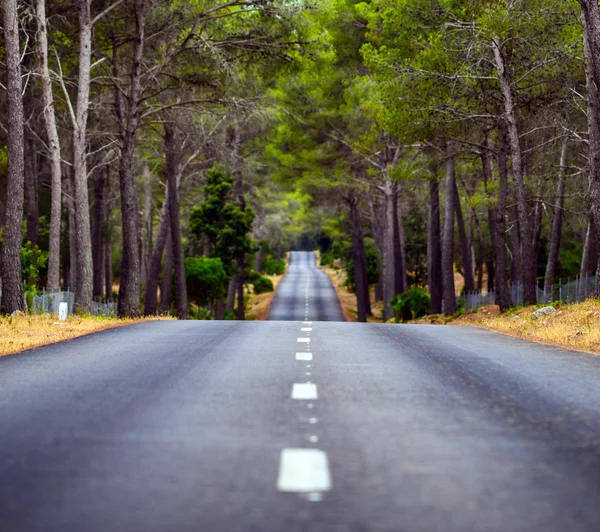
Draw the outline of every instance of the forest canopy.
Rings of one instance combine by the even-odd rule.
[[[501,309],[557,299],[560,279],[577,278],[578,298],[600,295],[600,244],[600,14],[596,0],[371,0],[265,0],[243,1],[183,0],[3,0],[0,81],[0,270],[3,312],[23,311],[29,294],[72,290],[79,312],[92,312],[95,303],[112,303],[121,317],[170,312],[185,320],[193,307],[195,316],[245,319],[245,299],[253,286],[270,288],[262,276],[283,273],[285,253],[291,249],[319,250],[322,263],[347,270],[349,287],[356,295],[358,320],[366,321],[373,301],[383,301],[383,321],[393,317],[392,301],[426,300],[429,312],[455,314],[462,294],[490,294]]]

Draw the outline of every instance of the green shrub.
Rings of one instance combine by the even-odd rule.
[[[390,300],[390,304],[396,315],[396,322],[400,321],[404,322],[422,317],[429,313],[430,303],[430,295],[425,289],[418,287],[411,287],[407,292],[397,295]]]
[[[220,258],[198,257],[187,257],[184,263],[188,296],[190,300],[195,302],[202,306],[207,305],[217,300],[226,296],[229,280],[222,262]]]
[[[265,274],[270,275],[283,275],[285,271],[285,260],[277,260],[271,256],[267,256],[263,259],[262,266],[263,270]]]
[[[272,281],[265,277],[261,277],[253,283],[254,293],[256,294],[260,294],[274,291],[274,287]]]
[[[322,253],[320,256],[320,265],[323,266],[330,266],[333,264],[333,260],[334,260],[333,256],[331,253],[327,252],[328,253]]]
[[[192,304],[190,307],[189,316],[191,320],[211,320],[213,319],[211,310],[207,308],[198,306]]]

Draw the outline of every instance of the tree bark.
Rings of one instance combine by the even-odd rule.
[[[585,61],[588,137],[590,201],[591,214],[596,236],[600,234],[600,103],[598,91],[600,84],[600,28],[600,16],[597,3],[591,0],[580,0],[583,15],[584,53]],[[595,295],[600,296],[600,275],[596,275]],[[597,258],[596,272],[600,272],[600,253]]]
[[[450,316],[456,313],[457,308],[456,303],[456,295],[454,279],[454,230],[455,208],[455,163],[452,151],[452,144],[448,143],[446,150],[445,206],[442,245],[442,275],[443,297],[443,310],[446,316]]]
[[[51,207],[49,237],[49,250],[47,284],[47,289],[50,293],[60,290],[60,256],[61,222],[62,182],[61,167],[61,155],[60,142],[56,123],[53,93],[48,64],[47,24],[45,8],[45,0],[36,0],[37,28],[37,45],[45,122],[48,141],[51,170]]]
[[[141,249],[141,274],[140,283],[145,286],[148,282],[150,258],[152,250],[153,230],[152,201],[152,177],[148,165],[145,165],[143,173],[144,175],[144,184],[143,188],[144,192],[143,223],[141,234],[142,242]]]
[[[506,229],[506,207],[508,191],[508,180],[507,157],[503,141],[501,139],[498,157],[498,172],[499,176],[498,201],[495,207],[489,209],[489,221],[495,267],[493,268],[495,295],[495,300],[501,311],[505,310],[513,306],[511,295],[508,285],[507,272]],[[493,170],[492,147],[490,140],[486,139],[481,153],[485,185],[493,180]]]
[[[237,291],[237,287],[239,283],[238,276],[233,274],[228,285],[228,290],[226,299],[225,310],[228,312],[234,312],[235,308],[235,300]]]
[[[385,206],[385,237],[383,243],[383,318],[386,321],[393,317],[394,313],[390,305],[390,301],[396,294],[395,272],[396,270],[395,258],[396,244],[396,235],[394,230],[397,223],[394,189],[392,179],[386,175],[383,187]]]
[[[167,252],[166,257],[161,284],[160,293],[160,309],[161,313],[169,313],[171,306],[171,289],[173,269],[173,256],[170,232],[169,230],[165,247]]]
[[[139,106],[142,98],[142,62],[145,33],[145,0],[133,0],[136,25],[132,63],[130,73],[130,88],[127,100],[128,104],[126,114],[123,104],[120,91],[116,88],[116,102],[117,116],[121,125],[121,139],[122,147],[119,174],[120,180],[123,252],[121,267],[121,280],[118,307],[119,316],[137,317],[140,313],[140,256],[138,232],[139,224],[139,205],[134,176],[134,156],[137,134],[140,118]]]
[[[79,19],[79,63],[77,99],[73,132],[73,175],[75,210],[76,238],[77,242],[76,253],[77,283],[75,289],[75,306],[81,312],[90,312],[92,307],[93,282],[91,237],[86,157],[87,153],[87,125],[90,96],[92,30],[92,22],[90,8],[91,0],[77,0]]]
[[[170,230],[169,217],[169,193],[167,188],[163,202],[160,215],[158,228],[155,242],[150,260],[148,278],[146,286],[146,295],[144,313],[147,316],[156,314],[157,306],[157,294],[162,258]],[[162,298],[162,288],[161,290],[161,300]]]
[[[354,264],[354,274],[355,292],[357,303],[358,322],[367,322],[367,315],[371,314],[370,307],[370,302],[366,260],[364,245],[364,241],[360,211],[358,204],[358,198],[352,195],[349,199],[351,226],[352,246],[352,252]]]
[[[394,182],[394,207],[395,211],[394,220],[394,232],[395,238],[394,242],[395,286],[395,292],[398,294],[406,292],[408,288],[407,273],[406,274],[405,240],[403,220],[402,209],[400,202],[400,187],[398,182]]]
[[[375,246],[378,252],[378,255],[381,261],[383,257],[383,249],[384,223],[382,223],[381,218],[382,209],[380,207],[378,201],[376,205],[371,191],[368,192],[368,203],[370,212],[371,224],[371,230],[375,242]],[[383,301],[383,277],[381,274],[375,286],[374,293],[375,301]]]
[[[454,193],[455,213],[457,221],[462,260],[463,274],[465,285],[465,293],[471,293],[475,291],[475,282],[474,278],[472,253],[470,243],[466,232],[458,188],[455,180]]]
[[[564,211],[565,177],[567,165],[568,149],[568,137],[564,137],[562,145],[560,159],[560,166],[558,178],[557,192],[555,200],[555,204],[552,221],[550,241],[550,246],[545,275],[545,279],[544,292],[550,291],[552,286],[556,281],[558,269],[558,258],[560,247],[563,215]]]
[[[175,300],[176,312],[178,319],[185,320],[189,318],[186,282],[184,266],[184,257],[181,236],[181,230],[179,218],[179,190],[178,177],[181,173],[180,151],[178,147],[175,131],[167,116],[164,125],[164,136],[167,180],[168,189],[169,221],[175,280]]]
[[[534,252],[532,244],[532,228],[529,220],[527,195],[524,178],[522,155],[520,144],[520,138],[517,124],[510,77],[504,55],[497,40],[493,39],[492,42],[504,109],[504,119],[506,123],[512,161],[512,168],[517,199],[518,216],[521,235],[521,248],[523,264],[523,273],[522,278],[524,304],[536,304],[537,300],[536,286],[537,265],[534,260]]]
[[[4,0],[4,41],[6,58],[8,111],[8,149],[7,196],[5,214],[6,218],[0,268],[2,275],[2,305],[4,312],[9,313],[24,310],[21,268],[21,250],[24,197],[24,119],[20,59],[21,55],[19,39],[18,14],[18,0]]]
[[[246,206],[244,194],[243,165],[243,160],[241,150],[241,137],[239,123],[235,121],[233,131],[234,135],[233,142],[233,159],[234,191],[240,208],[243,212]],[[237,312],[237,320],[245,320],[244,286],[245,282],[246,259],[245,254],[242,253],[238,260],[237,299],[238,303]]]
[[[37,245],[39,236],[39,206],[38,183],[37,152],[35,144],[35,140],[31,134],[25,135],[26,148],[25,167],[25,191],[27,219],[27,239],[33,246]]]
[[[442,314],[443,291],[442,282],[442,258],[441,235],[440,212],[439,189],[439,182],[434,170],[429,181],[429,206],[428,229],[428,283],[431,299],[430,310],[432,314]]]
[[[104,260],[104,254],[105,250],[103,244],[104,222],[104,218],[106,210],[105,200],[106,182],[107,174],[108,170],[107,166],[102,166],[99,170],[94,182],[93,222],[92,227],[92,246],[93,268],[93,297],[97,299],[102,298],[105,285],[104,280],[105,267]]]
[[[581,262],[579,291],[578,295],[580,299],[584,299],[589,296],[588,284],[585,280],[593,274],[597,263],[598,251],[597,242],[597,238],[594,232],[594,224],[591,215],[590,215],[585,236]]]
[[[75,291],[77,284],[77,248],[75,204],[73,197],[73,173],[72,169],[65,182],[65,192],[67,196],[68,221],[69,229],[69,262],[68,289],[71,291]]]
[[[511,284],[515,284],[521,281],[523,268],[522,261],[520,236],[517,206],[515,204],[508,209],[510,222],[508,231],[509,237],[509,247],[511,256],[510,267],[510,276]]]

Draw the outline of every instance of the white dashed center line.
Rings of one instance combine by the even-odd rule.
[[[297,351],[296,356],[296,360],[309,361],[310,361],[314,358],[313,357],[312,353],[298,353]]]
[[[306,337],[302,338],[298,338],[297,341],[299,343],[308,343],[310,342],[310,338]]]
[[[312,328],[310,327],[303,327],[302,329],[301,327],[301,332],[311,332],[312,330]]]
[[[280,491],[291,492],[319,492],[331,490],[331,481],[327,456],[325,452],[315,449],[309,449],[292,448],[285,449],[281,452],[279,473],[277,486]]]
[[[292,399],[301,400],[310,400],[318,398],[317,386],[313,383],[308,382],[306,383],[294,383],[292,391]]]

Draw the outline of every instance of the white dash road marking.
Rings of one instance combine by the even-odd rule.
[[[306,337],[304,338],[297,338],[297,342],[300,343],[308,343],[310,342],[310,338]]]
[[[299,400],[310,400],[318,398],[318,393],[316,384],[308,382],[306,383],[294,383],[292,391],[292,399]]]
[[[301,332],[311,332],[312,330],[312,328],[310,327],[303,327],[302,329],[301,327]]]
[[[313,360],[313,356],[312,353],[298,353],[297,351],[296,356],[296,360],[309,361]]]
[[[304,321],[303,324],[306,325],[312,325],[313,322],[309,321]]]
[[[317,443],[319,440],[318,436],[314,435],[313,435],[309,437],[309,441],[312,443]]]
[[[279,473],[277,483],[277,487],[280,491],[289,492],[319,492],[331,490],[331,480],[328,461],[326,453],[320,450],[314,449],[289,448],[281,451]]]
[[[309,421],[310,424],[316,424],[318,421],[318,419],[314,417],[312,418],[310,418]]]

